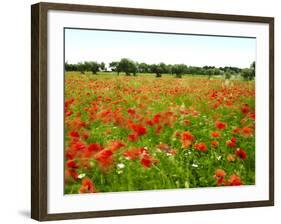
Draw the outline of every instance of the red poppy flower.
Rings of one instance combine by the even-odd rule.
[[[89,133],[85,132],[83,134],[83,139],[87,140],[89,137]]]
[[[225,181],[224,177],[225,177],[226,174],[224,170],[220,169],[217,169],[215,172],[214,178],[217,180],[217,186],[221,186]]]
[[[71,115],[72,115],[73,112],[72,111],[68,111],[65,113],[66,117],[67,117]]]
[[[155,133],[158,134],[160,133],[163,128],[163,126],[161,125],[157,125],[156,130],[155,128]]]
[[[201,142],[200,143],[196,143],[194,146],[195,149],[200,151],[205,152],[207,151],[207,147],[205,143]]]
[[[243,160],[246,159],[247,155],[247,154],[243,149],[239,148],[238,148],[235,153],[237,157],[238,157]]]
[[[75,169],[79,168],[78,167],[78,166],[74,160],[68,160],[66,163],[67,167]]]
[[[224,170],[220,169],[217,169],[215,172],[215,176],[213,177],[218,178],[226,177],[225,176],[226,174]]]
[[[212,131],[214,132],[211,132],[211,136],[215,138],[220,137],[220,133],[216,131]]]
[[[216,128],[221,129],[219,130],[224,129],[227,127],[227,124],[223,122],[219,121],[216,121],[215,124]]]
[[[241,107],[241,112],[246,115],[250,110],[250,108],[248,104],[244,104],[242,108]]]
[[[95,191],[94,185],[90,178],[87,177],[82,180],[82,185],[79,190],[79,193],[94,193]]]
[[[75,151],[82,151],[86,149],[87,147],[83,142],[79,141],[76,142],[72,144],[71,145],[71,149]]]
[[[227,140],[226,143],[227,146],[231,148],[235,148],[236,146],[236,138],[233,137],[231,140]]]
[[[232,174],[229,179],[228,181],[228,185],[233,186],[239,186],[243,184],[240,177],[238,175],[234,174]]]
[[[102,146],[98,143],[92,143],[88,146],[88,150],[91,152],[97,151],[101,151],[102,150]]]
[[[70,160],[74,159],[74,155],[75,156],[73,152],[67,151],[66,152],[66,158],[68,158]]]
[[[133,131],[137,133],[138,136],[142,136],[142,135],[146,134],[147,131],[145,127],[139,124],[132,124],[131,127]]]
[[[217,141],[211,141],[211,145],[215,148],[219,145],[219,142]]]
[[[255,113],[254,112],[250,112],[249,114],[248,112],[248,117],[254,120],[255,120]]]
[[[135,148],[131,148],[133,149],[128,150],[123,153],[123,156],[129,159],[134,160],[138,159],[142,153],[142,147],[141,149]]]
[[[152,126],[153,125],[153,121],[151,120],[147,120],[146,123],[148,126]]]
[[[233,134],[237,134],[240,133],[241,129],[242,128],[236,127],[235,127],[232,132]]]
[[[79,133],[75,131],[71,131],[69,134],[69,136],[74,137],[79,137]]]
[[[245,137],[249,137],[253,135],[253,129],[250,127],[245,126],[245,127],[242,128],[241,132]]]
[[[115,140],[117,141],[113,141],[108,147],[112,152],[114,152],[121,148],[125,146],[125,144],[119,140]]]
[[[132,142],[136,142],[138,139],[138,135],[136,133],[132,133],[128,135],[128,141]]]
[[[186,119],[186,120],[183,121],[185,125],[189,125],[190,123],[190,121]]]
[[[194,136],[188,131],[184,131],[186,132],[183,132],[182,136],[182,140],[188,140],[193,141],[194,140]]]
[[[78,174],[76,170],[70,169],[66,169],[65,172],[65,181],[68,182],[73,181],[77,181],[78,179]]]
[[[193,135],[188,131],[185,131],[182,135],[181,141],[182,143],[182,147],[185,148],[189,148],[192,143],[195,139]]]
[[[136,111],[134,109],[130,108],[126,111],[132,116],[136,114]]]
[[[113,161],[112,154],[113,156],[113,152],[112,151],[107,149],[103,149],[103,150],[94,155],[94,157],[98,162],[100,166],[104,171],[108,169],[111,165]]]
[[[147,154],[146,154],[142,156],[141,163],[145,168],[150,168],[152,165],[157,163],[159,161],[155,159],[154,158]]]
[[[156,114],[153,118],[152,120],[154,124],[158,124],[160,121],[161,115],[160,114]]]
[[[176,131],[175,133],[175,137],[180,137],[181,135],[179,131]]]

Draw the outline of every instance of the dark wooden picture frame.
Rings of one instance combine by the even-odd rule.
[[[126,8],[80,5],[49,3],[39,3],[31,6],[31,38],[32,42],[31,47],[31,57],[32,61],[31,68],[31,75],[32,79],[31,84],[31,127],[32,141],[31,154],[32,158],[31,169],[31,218],[41,221],[65,219],[117,216],[147,214],[207,210],[248,207],[270,206],[274,206],[274,18],[266,17],[231,15],[174,11],[153,10],[149,9]],[[189,18],[211,20],[217,20],[241,22],[248,22],[269,24],[269,100],[270,104],[269,111],[269,179],[269,200],[243,202],[180,206],[144,208],[120,210],[96,211],[70,213],[52,214],[48,214],[47,205],[47,156],[48,152],[47,141],[47,111],[48,106],[47,101],[47,36],[47,14],[49,10],[55,10],[85,12],[92,13],[90,12],[132,15],[165,17],[169,18]]]

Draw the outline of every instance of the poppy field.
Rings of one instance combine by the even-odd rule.
[[[181,79],[170,75],[164,75],[160,78],[147,74],[132,76],[118,75],[109,72],[105,74],[81,74],[77,72],[65,72],[64,138],[65,171],[64,178],[65,194],[110,192],[210,187],[249,185],[255,184],[255,81],[227,80],[220,78],[209,79],[205,76],[194,76],[184,75]]]

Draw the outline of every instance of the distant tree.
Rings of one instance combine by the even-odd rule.
[[[171,68],[169,67],[171,66],[164,64],[166,63],[161,62],[159,65],[159,66],[161,70],[163,75],[165,72],[165,74],[170,73]]]
[[[84,67],[84,71],[91,71],[91,62],[86,61],[83,63]]]
[[[65,63],[65,70],[67,71],[71,71],[71,68],[67,61]]]
[[[92,73],[93,74],[97,74],[97,73],[100,69],[100,64],[96,63],[98,62],[93,61],[92,62],[88,62],[89,64],[89,69]]]
[[[138,64],[138,72],[141,73],[149,73],[150,71],[149,65],[145,63],[142,63]]]
[[[137,71],[137,67],[135,62],[131,60],[126,58],[122,58],[118,64],[117,69],[118,70],[122,72],[125,72],[126,75],[129,76],[132,74],[135,76]]]
[[[117,69],[118,63],[120,62],[114,61],[109,63],[109,67],[112,71],[116,71]]]
[[[118,76],[120,71],[119,68],[119,62],[115,61],[110,63],[109,62],[109,67],[112,71],[117,72],[117,74]]]
[[[220,67],[219,69],[223,71],[224,72],[229,72],[234,75],[237,74],[239,74],[241,72],[241,68],[228,66],[224,66],[226,67]]]
[[[77,69],[81,74],[85,74],[86,68],[85,64],[80,62],[77,64]]]
[[[241,75],[244,79],[245,80],[252,80],[254,77],[254,70],[250,68],[245,68],[243,69],[242,70]]]
[[[151,72],[156,74],[156,77],[161,77],[163,72],[160,66],[156,64],[152,64],[150,67]]]
[[[224,78],[227,79],[231,79],[231,77],[235,74],[236,74],[234,70],[229,67],[225,69],[224,74]]]
[[[208,70],[207,68],[205,74],[208,75],[209,80],[215,73],[214,68],[209,68]]]
[[[162,74],[167,73],[171,72],[170,71],[170,69],[165,63],[161,63],[159,64],[152,64],[150,67],[150,71],[156,74],[156,77],[162,77]]]
[[[99,65],[100,70],[104,71],[105,69],[106,71],[106,67],[104,62],[101,62]]]
[[[77,69],[77,65],[75,64],[70,64],[67,62],[65,62],[65,71],[75,71],[79,70]]]
[[[252,74],[254,78],[255,76],[255,61],[251,63],[250,68],[251,69],[252,69],[253,74]]]
[[[241,74],[241,75],[244,79],[245,80],[253,80],[255,76],[255,62],[252,62],[249,68],[246,68],[242,69]]]
[[[184,64],[177,64],[173,66],[172,69],[172,73],[176,75],[177,78],[182,78],[182,76],[185,72],[186,74],[187,68],[188,67]]]
[[[150,66],[150,70],[151,72],[156,74],[156,77],[161,77],[162,75],[161,69],[159,65],[155,64],[151,64]]]

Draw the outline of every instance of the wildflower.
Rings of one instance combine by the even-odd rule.
[[[82,185],[79,190],[79,193],[94,193],[95,191],[94,185],[90,178],[87,177],[82,180]]]
[[[211,132],[211,136],[215,138],[220,137],[220,133],[216,131],[212,131],[214,132]]]
[[[158,160],[155,159],[148,154],[144,154],[146,155],[143,155],[141,159],[141,164],[144,166],[142,167],[149,168],[154,164],[158,163]]]
[[[215,148],[218,147],[219,143],[218,141],[211,141],[212,148],[213,147]]]
[[[75,169],[79,168],[78,167],[77,163],[73,160],[68,160],[66,163],[67,167]]]
[[[136,111],[134,109],[130,108],[126,111],[132,116],[136,114]]]
[[[71,149],[75,151],[82,151],[86,149],[87,149],[87,147],[83,142],[79,141],[77,142],[76,142],[72,144],[71,145]]]
[[[83,139],[87,140],[89,137],[89,133],[85,132],[83,134]]]
[[[241,107],[241,112],[246,115],[250,110],[250,108],[248,104],[244,104],[242,108]]]
[[[103,150],[94,155],[95,160],[96,159],[103,170],[107,170],[109,168],[113,161],[113,157],[112,159],[113,152],[112,151],[107,149],[103,149]]]
[[[235,153],[237,157],[238,157],[243,160],[246,159],[247,155],[247,154],[243,149],[239,148],[238,148]]]
[[[246,136],[244,137],[249,137],[253,135],[253,129],[250,127],[244,126],[246,127],[243,127],[241,131],[242,135]]]
[[[192,143],[193,142],[195,138],[194,137],[189,131],[185,131],[182,135],[181,141],[182,143],[182,147],[185,148],[189,148]]]
[[[98,151],[102,150],[102,146],[98,143],[91,143],[88,147],[88,151],[92,152],[97,151]]]
[[[78,179],[78,174],[76,170],[70,169],[66,169],[65,172],[65,182],[70,182],[79,180]]]
[[[125,146],[125,144],[119,140],[115,140],[117,141],[114,141],[110,144],[108,148],[114,152],[121,148]]]
[[[227,126],[227,124],[223,122],[219,121],[216,121],[215,124],[216,128],[221,130],[226,128]]]
[[[217,181],[217,186],[220,186],[224,183],[225,179],[224,179],[226,175],[225,171],[221,169],[217,169],[215,172],[214,177]]]
[[[143,148],[139,149],[137,148],[133,148],[129,150],[128,150],[123,153],[123,156],[131,160],[135,160],[139,158],[142,153],[144,153],[145,149]]]
[[[235,148],[236,146],[236,138],[232,137],[234,138],[231,138],[231,140],[227,140],[226,143],[227,146],[231,148]]]
[[[228,181],[228,185],[233,186],[239,186],[243,184],[240,177],[238,175],[234,174],[232,174],[229,179]]]
[[[128,141],[132,142],[136,142],[138,139],[138,135],[136,133],[132,133],[128,135]]]
[[[75,131],[71,131],[69,134],[69,136],[74,137],[79,137],[79,133]]]
[[[153,118],[152,120],[154,124],[158,124],[160,121],[161,115],[160,114],[156,114]]]
[[[132,124],[131,127],[134,132],[139,136],[141,136],[145,134],[146,134],[147,130],[145,127],[139,124]]]
[[[87,175],[84,173],[82,173],[78,175],[78,178],[81,179],[85,177]]]
[[[241,129],[242,128],[236,127],[235,127],[232,132],[233,134],[237,134],[240,133]]]
[[[123,163],[119,163],[118,165],[117,163],[117,168],[121,169],[125,168],[125,165]]]
[[[227,160],[230,162],[234,162],[235,161],[235,157],[231,154],[228,154],[227,156]]]
[[[207,147],[205,143],[201,142],[200,143],[196,143],[194,146],[195,149],[200,151],[205,152],[207,151]]]

